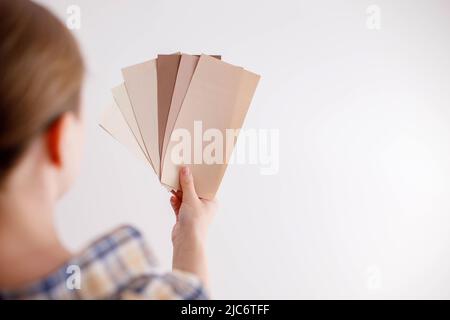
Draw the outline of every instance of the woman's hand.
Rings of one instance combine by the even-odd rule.
[[[215,201],[204,200],[199,198],[195,190],[193,177],[188,167],[183,167],[180,171],[180,180],[181,190],[176,192],[172,191],[173,195],[170,200],[171,204],[176,216],[176,223],[172,232],[172,240],[174,249],[173,256],[173,268],[192,273],[198,276],[206,287],[208,283],[207,265],[205,248],[207,239],[208,229],[216,210],[217,205]]]

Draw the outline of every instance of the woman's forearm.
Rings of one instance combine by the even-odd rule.
[[[174,243],[173,256],[173,269],[179,270],[191,273],[197,276],[206,288],[208,289],[209,284],[208,271],[207,258],[206,251],[204,247],[204,243],[197,239],[180,239],[180,243]]]

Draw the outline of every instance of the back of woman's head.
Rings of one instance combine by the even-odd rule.
[[[84,71],[82,59],[77,43],[67,28],[54,16],[46,9],[30,1],[24,0],[0,0],[0,183],[12,169],[34,138],[46,131],[53,122],[66,112],[77,112],[80,104],[80,94]]]

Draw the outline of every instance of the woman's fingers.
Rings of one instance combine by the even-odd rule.
[[[180,171],[180,183],[183,194],[183,202],[185,201],[188,203],[193,203],[196,201],[198,201],[198,197],[195,188],[194,184],[194,180],[189,168],[190,167],[183,167]]]

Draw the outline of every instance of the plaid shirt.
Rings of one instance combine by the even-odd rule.
[[[162,272],[155,267],[156,261],[146,246],[141,234],[135,229],[128,226],[119,228],[96,241],[78,255],[71,259],[57,270],[44,278],[24,288],[12,291],[0,291],[0,299],[152,299],[207,299],[206,294],[199,280],[191,274],[175,270],[171,272]]]

